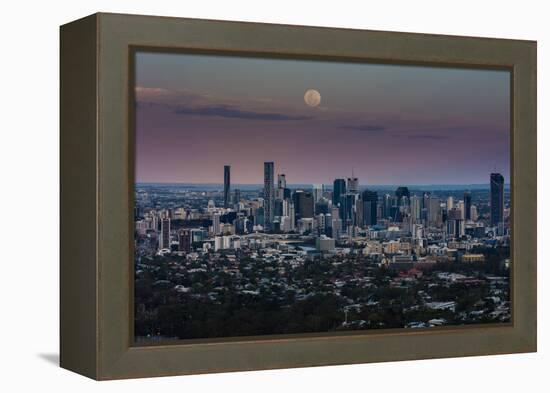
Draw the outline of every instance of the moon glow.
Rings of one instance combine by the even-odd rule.
[[[313,89],[309,89],[305,92],[304,96],[304,100],[307,105],[311,107],[315,107],[319,105],[321,101],[321,96],[319,92],[317,90]]]

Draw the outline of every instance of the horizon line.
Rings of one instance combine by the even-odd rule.
[[[365,184],[364,186],[437,186],[489,186],[490,182],[485,183],[409,183],[405,184],[401,183],[369,184]],[[224,185],[224,182],[187,182],[175,181],[163,182],[141,181],[135,181],[134,185],[146,185],[150,184],[154,185],[156,184],[163,185],[170,184],[168,185],[180,184],[203,185]],[[326,185],[333,185],[333,183],[291,183],[287,182],[287,185],[315,185],[319,184]],[[235,185],[252,186],[263,186],[263,183],[230,183],[231,186]],[[505,182],[504,185],[510,185],[510,183]]]

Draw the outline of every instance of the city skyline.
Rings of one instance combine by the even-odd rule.
[[[248,183],[235,183],[230,180],[231,176],[231,165],[223,165],[223,181],[214,183],[196,182],[198,183],[174,182],[159,183],[151,182],[144,182],[135,184],[174,184],[183,185],[185,184],[200,185],[223,186],[224,192],[224,205],[227,205],[228,197],[234,186],[242,186],[249,187],[254,186],[260,188],[265,186],[265,169],[266,164],[272,164],[272,184],[276,183],[274,176],[276,173],[279,178],[278,183],[282,176],[285,185],[297,187],[300,186],[311,186],[320,185],[324,187],[332,188],[335,180],[339,180],[344,181],[350,177],[343,176],[335,178],[332,182],[310,183],[294,183],[287,181],[287,173],[280,173],[276,171],[276,162],[271,161],[269,162],[263,162],[263,175],[262,182]],[[492,172],[489,182],[483,183],[461,184],[409,184],[405,183],[393,184],[362,184],[361,179],[356,176],[352,169],[351,178],[358,182],[358,188],[373,187],[382,187],[415,186],[419,187],[440,186],[475,186],[480,187],[484,186],[491,187],[492,175],[497,173]],[[505,188],[510,185],[499,172],[498,175],[503,177],[502,181]]]
[[[510,73],[505,71],[222,56],[137,52],[136,57],[136,160],[133,208],[134,222],[134,342],[161,342],[169,340],[382,329],[409,329],[510,322],[511,318],[510,286],[512,197],[505,180],[510,178]]]
[[[268,161],[279,163],[274,171],[287,174],[289,184],[330,184],[334,178],[348,178],[353,170],[361,184],[380,185],[487,184],[487,173],[498,172],[509,179],[509,72],[502,71],[328,62],[139,52],[136,56],[136,183],[170,183],[223,184],[222,165],[231,165],[233,184],[262,184],[262,163]],[[303,95],[308,88],[316,88],[322,97],[320,106],[311,107],[304,102]]]

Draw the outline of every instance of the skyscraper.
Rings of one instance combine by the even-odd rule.
[[[314,215],[314,203],[313,196],[311,192],[305,192],[301,190],[297,190],[293,195],[293,199],[295,210],[296,219],[307,218],[312,218]]]
[[[181,229],[178,233],[178,249],[179,251],[190,252],[191,250],[191,245],[192,241],[191,236],[191,230],[187,229]]]
[[[358,178],[354,177],[353,178],[353,174],[352,177],[347,179],[347,192],[351,194],[357,194],[359,189],[359,183]]]
[[[323,184],[314,184],[313,187],[313,192],[314,202],[316,203],[322,198],[323,194],[323,188],[324,190]]]
[[[279,174],[278,177],[278,186],[276,186],[280,189],[282,189],[286,188],[286,175],[284,174]]]
[[[220,232],[220,215],[218,214],[214,214],[212,217],[212,232],[214,235],[218,235]]]
[[[346,195],[346,183],[344,179],[336,179],[334,180],[333,189],[333,205],[336,206],[341,203],[341,198],[345,193]]]
[[[267,229],[271,229],[272,224],[274,216],[274,162],[264,162],[264,199],[265,221],[265,225]]]
[[[491,173],[490,178],[490,213],[491,225],[495,226],[502,222],[503,222],[504,210],[504,178],[501,174],[497,173]]]
[[[228,208],[230,204],[230,166],[225,164],[224,169],[224,208]]]
[[[166,249],[170,248],[170,218],[166,217],[164,217],[161,221],[161,228],[159,242],[159,249]]]
[[[471,193],[467,191],[467,192],[464,193],[464,207],[465,219],[467,220],[471,220],[471,202],[472,200]]]
[[[419,220],[421,217],[421,212],[422,208],[421,208],[423,200],[418,196],[414,195],[413,195],[410,200],[410,210],[411,216],[415,222]]]
[[[342,204],[340,210],[342,217],[343,223],[343,228],[347,228],[349,226],[353,226],[357,224],[356,220],[356,203],[358,199],[358,194],[348,193],[342,196]]]
[[[410,192],[407,186],[401,186],[396,189],[395,194],[395,195],[397,199],[398,206],[407,205],[409,201],[410,197]]]
[[[368,226],[372,225],[376,225],[377,221],[377,213],[378,195],[376,191],[369,191],[367,190],[362,193],[363,213],[363,224]]]
[[[454,200],[452,196],[449,196],[447,199],[447,204],[446,202],[447,210],[450,210],[454,208]]]

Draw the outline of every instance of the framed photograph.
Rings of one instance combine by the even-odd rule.
[[[96,14],[61,27],[61,366],[95,379],[111,379],[526,352],[536,351],[536,42],[526,41],[108,14]]]

